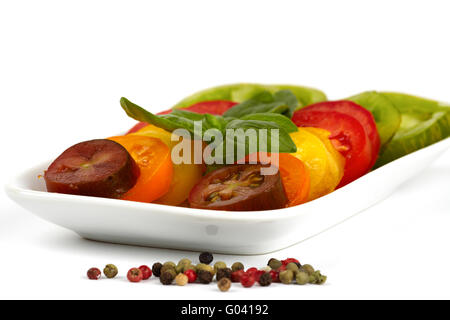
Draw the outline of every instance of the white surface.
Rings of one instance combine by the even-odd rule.
[[[225,3],[206,1],[148,4],[144,2],[80,1],[73,3],[54,1],[5,1],[0,3],[0,70],[2,155],[0,165],[2,185],[12,175],[57,155],[67,147],[82,140],[107,136],[132,125],[133,121],[126,118],[118,103],[121,95],[153,110],[163,110],[194,90],[212,85],[241,81],[273,83],[295,83],[317,87],[325,91],[332,100],[369,89],[402,91],[450,102],[448,86],[450,44],[447,40],[450,23],[448,16],[450,5],[445,1],[375,1],[371,3],[359,1],[317,1],[302,5],[295,1],[229,1]],[[450,217],[450,154],[448,153],[421,175],[402,187],[388,199],[341,225],[301,244],[272,255],[277,257],[294,256],[320,267],[329,277],[329,283],[323,287],[274,286],[270,288],[241,289],[236,286],[227,294],[218,293],[214,286],[162,287],[154,280],[149,283],[131,284],[122,279],[97,282],[83,280],[88,267],[114,263],[120,267],[122,277],[129,267],[161,260],[175,260],[187,255],[194,258],[194,253],[105,244],[83,240],[73,233],[40,220],[17,206],[0,193],[0,298],[187,298],[244,298],[448,298],[450,259],[448,252]],[[249,257],[217,256],[227,262],[241,260],[250,266],[263,264],[271,255]]]
[[[398,186],[421,172],[450,147],[450,138],[444,140],[410,154],[369,173],[350,184],[328,195],[302,205],[278,210],[243,212],[234,212],[205,210],[123,201],[108,199],[67,195],[46,192],[44,180],[36,178],[45,171],[51,162],[47,162],[22,173],[6,186],[7,194],[21,206],[45,220],[52,222],[75,232],[85,239],[121,244],[148,246],[161,248],[206,251],[228,254],[265,254],[286,248],[319,234],[377,203],[394,192]]]

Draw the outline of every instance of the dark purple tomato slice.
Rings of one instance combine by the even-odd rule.
[[[200,181],[191,191],[189,198],[189,204],[193,208],[216,210],[241,211],[252,211],[278,209],[286,207],[288,201],[282,183],[279,171],[271,175],[261,175],[261,170],[264,166],[260,164],[252,165],[232,165],[213,171],[205,176]]]
[[[126,149],[119,144],[113,141],[104,139],[98,139],[79,143],[65,150],[49,167],[44,176],[48,192],[100,197],[115,198],[119,198],[135,185],[139,174],[139,170],[136,164]]]

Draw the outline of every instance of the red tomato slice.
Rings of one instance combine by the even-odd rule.
[[[234,106],[239,103],[223,100],[215,100],[211,101],[200,102],[182,109],[184,110],[202,114],[222,115],[226,111]],[[147,125],[147,123],[141,122],[137,124],[127,132],[127,134],[135,132]],[[158,113],[158,115],[167,114],[171,113],[173,109],[169,109]]]
[[[327,101],[314,104],[303,109],[312,109],[315,111],[325,111],[323,112],[334,111],[339,112],[351,116],[360,122],[364,129],[371,143],[372,149],[372,161],[370,166],[370,170],[376,162],[379,153],[381,142],[380,144],[380,139],[376,125],[375,120],[371,112],[357,104],[351,101],[342,100],[338,101]]]
[[[342,155],[346,158],[346,162],[344,170],[344,175],[338,187],[341,187],[353,181],[366,173],[370,170],[370,166],[373,161],[372,152],[372,147],[369,139],[363,127],[357,119],[343,113],[332,111],[316,111],[312,108],[308,107],[299,110],[295,112],[292,120],[297,126],[304,127],[315,127],[324,129],[331,132],[330,139],[333,144]]]

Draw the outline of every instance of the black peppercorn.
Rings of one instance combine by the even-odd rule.
[[[262,286],[269,286],[272,282],[272,275],[271,277],[270,273],[265,273],[261,275],[259,279],[259,284]]]
[[[201,270],[197,273],[197,274],[199,282],[203,284],[207,284],[211,283],[213,279],[213,275],[209,271]]]
[[[161,269],[163,265],[161,263],[157,262],[158,263],[154,263],[152,267],[152,272],[154,276],[159,277],[160,277],[161,273]]]
[[[160,282],[164,285],[170,285],[174,281],[175,277],[173,272],[165,271],[167,272],[163,272],[160,276]]]
[[[229,268],[222,268],[217,270],[216,277],[217,281],[219,281],[223,278],[227,278],[231,280],[231,276],[232,270]]]
[[[208,252],[204,252],[200,254],[199,259],[199,260],[201,263],[209,265],[213,260],[213,256],[212,253]]]

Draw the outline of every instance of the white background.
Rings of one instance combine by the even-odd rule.
[[[53,158],[74,143],[88,139],[105,137],[128,129],[135,122],[126,117],[119,105],[119,97],[125,96],[153,111],[166,109],[186,95],[208,86],[236,82],[289,83],[313,86],[324,90],[332,100],[370,89],[399,91],[449,101],[450,49],[450,5],[445,1],[263,1],[192,1],[140,1],[2,1],[0,5],[0,75],[1,145],[0,172],[2,185],[12,176],[41,161]],[[0,192],[0,298],[224,298],[276,299],[337,298],[449,298],[450,242],[450,152],[427,170],[402,187],[387,200],[327,232],[298,245],[272,255],[242,257],[222,256],[216,257],[229,263],[239,259],[248,265],[262,266],[272,256],[280,258],[294,256],[319,267],[330,278],[326,286],[293,286],[275,285],[269,288],[244,289],[235,285],[229,293],[220,293],[215,286],[164,287],[155,280],[138,284],[130,284],[123,278],[127,268],[162,260],[177,260],[185,256],[195,259],[196,253],[104,244],[82,240],[71,232],[42,221],[19,207]],[[116,263],[121,270],[121,279],[96,281],[85,280],[85,271],[92,266],[102,267],[107,263]]]

